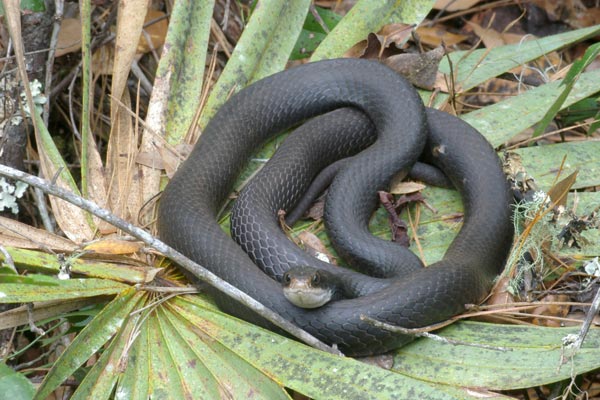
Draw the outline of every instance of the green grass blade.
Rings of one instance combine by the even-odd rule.
[[[251,82],[272,73],[283,69],[300,33],[310,2],[306,0],[265,0],[254,11],[231,57],[227,63],[221,76],[212,91],[202,112],[199,124],[201,128],[205,127],[216,111],[227,99],[234,92],[242,88]]]
[[[308,347],[304,345],[205,307],[196,295],[176,298],[170,305],[193,326],[197,327],[194,333],[206,342],[216,341],[240,358],[277,382],[312,398],[343,399],[360,399],[421,398],[434,399],[471,398],[465,391],[458,397],[454,389],[444,391],[420,381],[405,377],[374,366],[370,366],[350,358],[341,358]]]
[[[477,129],[495,146],[500,145],[541,120],[562,89],[561,82],[552,82],[528,91],[519,95],[464,115],[463,119]],[[594,94],[600,91],[600,70],[583,73],[578,79],[569,95],[561,106],[566,107]]]
[[[516,67],[523,65],[548,53],[594,36],[600,33],[600,26],[593,26],[563,33],[539,39],[524,41],[517,44],[503,46],[491,49],[480,49],[472,51],[459,51],[450,53],[449,57],[454,67],[456,83],[464,92],[492,78],[507,72]],[[446,74],[451,73],[447,59],[443,59],[440,65],[440,71]]]
[[[578,78],[597,56],[600,52],[600,42],[588,48],[582,58],[573,63],[562,83],[564,89],[559,94],[554,102],[543,117],[532,135],[533,138],[537,137],[543,133],[558,113],[563,107],[564,103],[571,92]]]

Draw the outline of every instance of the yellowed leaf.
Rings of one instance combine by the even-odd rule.
[[[136,252],[144,246],[142,242],[127,240],[116,238],[104,238],[92,242],[85,245],[84,250],[91,251],[102,254],[120,255],[127,254],[131,254]]]
[[[523,35],[505,32],[502,33],[490,28],[484,28],[477,24],[472,22],[468,21],[469,26],[473,29],[474,33],[481,38],[486,48],[490,49],[508,44],[518,43],[523,39]]]
[[[418,192],[424,189],[426,185],[421,183],[408,181],[404,182],[402,181],[393,183],[391,187],[389,192],[396,195],[406,194]]]
[[[452,33],[442,26],[435,26],[431,27],[427,26],[419,26],[416,31],[421,42],[430,46],[435,47],[441,46],[443,42],[446,46],[451,47],[468,39],[468,36]]]

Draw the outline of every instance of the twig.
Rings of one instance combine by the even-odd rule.
[[[45,229],[51,233],[56,233],[55,225],[53,221],[50,217],[44,196],[43,192],[39,189],[35,188],[34,191],[34,201],[37,207]]]
[[[318,12],[314,4],[312,2],[309,7],[309,11],[326,34],[330,34],[330,30]]]
[[[34,304],[32,303],[27,303],[27,312],[29,329],[33,332],[38,334],[38,335],[42,336],[46,335],[46,332],[42,329],[36,326],[34,320]]]
[[[85,210],[142,241],[147,245],[155,249],[178,264],[182,269],[217,289],[228,296],[246,306],[270,322],[304,342],[316,348],[333,354],[342,355],[339,351],[327,345],[285,319],[276,313],[198,264],[189,259],[182,254],[142,229],[135,226],[116,216],[92,202],[74,194],[45,180],[7,166],[0,164],[0,175],[25,182],[31,186],[39,188],[46,193],[57,197]]]
[[[423,331],[420,329],[409,329],[385,323],[361,314],[360,319],[378,328],[387,330],[394,333],[399,333],[410,336],[420,337],[424,337],[447,344],[456,345],[462,345],[504,352],[513,350],[510,348],[497,346],[493,346],[477,343],[473,343],[456,340],[443,337]]]
[[[587,313],[586,318],[581,328],[576,340],[573,345],[573,348],[577,350],[581,347],[595,316],[596,316],[600,307],[600,289],[598,289],[595,296],[591,306]]]

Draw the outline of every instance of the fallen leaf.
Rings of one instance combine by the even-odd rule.
[[[447,27],[437,25],[432,27],[428,26],[421,26],[417,28],[416,33],[421,43],[433,47],[439,47],[443,44],[449,47],[454,46],[468,39],[468,36],[449,32]]]
[[[574,185],[579,171],[577,170],[568,176],[555,184],[547,191],[548,195],[552,201],[556,206],[566,206],[567,200],[567,194],[573,185]]]
[[[154,50],[160,50],[164,43],[168,27],[168,19],[163,17],[167,16],[164,12],[155,10],[149,9],[146,15],[144,23],[147,24],[151,21],[156,21],[144,28],[136,50],[137,54],[144,54]]]
[[[297,235],[297,239],[301,241],[304,246],[306,251],[311,255],[321,260],[336,265],[336,259],[329,251],[322,242],[316,235],[308,231],[304,231]]]
[[[77,250],[78,246],[71,241],[63,237],[52,234],[45,230],[35,228],[29,225],[4,217],[0,216],[0,242],[4,246],[8,246],[21,248],[45,250],[51,249],[62,252],[69,252]]]
[[[418,192],[426,188],[427,186],[421,183],[410,181],[403,181],[395,182],[393,180],[390,188],[389,193],[397,195],[408,194]]]
[[[456,11],[465,10],[473,6],[482,0],[437,0],[433,7],[434,9],[443,10],[449,12]]]
[[[540,300],[541,305],[530,311],[530,313],[535,315],[557,317],[563,318],[567,316],[570,306],[566,305],[548,304],[542,304],[544,303],[567,302],[571,300],[568,295],[555,295],[551,294],[544,297]],[[562,322],[556,320],[545,318],[540,318],[534,317],[531,321],[535,324],[541,326],[558,327],[562,326]]]
[[[56,51],[55,55],[57,58],[66,54],[78,51],[81,47],[81,23],[79,18],[66,18],[62,20],[57,40]]]
[[[473,29],[473,31],[476,35],[481,38],[486,48],[491,49],[491,48],[500,47],[507,44],[511,44],[518,43],[523,40],[524,35],[506,32],[499,32],[491,28],[484,28],[478,24],[467,20],[467,24]]]
[[[384,63],[399,73],[417,87],[430,90],[434,88],[439,63],[444,55],[444,49],[440,47],[425,53],[419,54],[400,54],[392,56],[384,60]]]

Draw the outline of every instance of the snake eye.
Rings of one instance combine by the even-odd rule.
[[[289,273],[287,271],[283,276],[283,282],[289,284],[291,281],[291,277]]]
[[[316,273],[314,273],[311,280],[312,284],[314,284],[316,285],[320,283],[320,275],[317,271]]]

